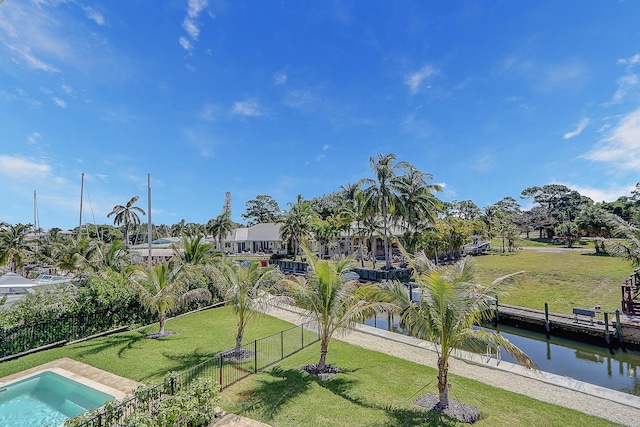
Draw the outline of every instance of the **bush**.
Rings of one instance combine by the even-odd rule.
[[[220,402],[219,387],[215,381],[207,378],[197,378],[188,385],[182,388],[172,395],[168,394],[159,394],[156,387],[138,389],[135,393],[137,399],[135,407],[131,413],[123,416],[123,412],[119,406],[120,402],[110,402],[101,409],[97,409],[86,413],[65,422],[65,427],[78,427],[83,426],[85,422],[94,418],[102,413],[102,426],[119,425],[142,427],[176,427],[180,426],[199,427],[208,425],[215,418],[215,407]]]

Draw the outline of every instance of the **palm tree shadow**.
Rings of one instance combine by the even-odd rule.
[[[276,366],[266,373],[270,378],[266,380],[256,380],[260,383],[253,390],[249,391],[250,395],[244,402],[241,413],[247,414],[258,411],[264,419],[271,419],[291,400],[307,392],[313,383],[356,405],[385,412],[392,421],[380,424],[386,426],[408,427],[419,426],[437,426],[452,427],[461,425],[457,421],[439,412],[417,407],[413,408],[378,405],[374,403],[367,402],[362,398],[352,396],[349,392],[357,381],[353,379],[342,377],[345,372],[326,380],[320,378],[297,369],[283,369]]]
[[[271,377],[267,380],[257,380],[258,384],[254,389],[251,395],[244,401],[242,413],[250,413],[256,411],[261,413],[267,419],[272,419],[288,401],[304,393],[310,388],[315,380],[309,375],[296,369],[283,369],[277,366],[264,373]]]
[[[426,410],[417,406],[413,408],[384,406],[369,402],[359,397],[353,397],[349,392],[357,381],[340,376],[336,376],[328,380],[322,380],[318,377],[314,377],[314,381],[320,386],[330,391],[336,395],[354,404],[365,408],[384,411],[394,421],[391,425],[401,427],[426,426],[444,426],[444,427],[461,425],[457,421],[437,411],[431,410]],[[342,371],[343,374],[354,371]]]
[[[459,426],[464,424],[439,412],[434,410],[406,408],[398,407],[399,408],[388,407],[384,409],[391,419],[395,421],[392,425],[399,427],[428,426],[439,427],[450,427]]]
[[[117,348],[117,355],[119,358],[123,358],[125,353],[129,350],[137,348],[136,344],[145,339],[144,334],[140,333],[132,334],[120,335],[122,334],[108,336],[98,340],[87,341],[83,346],[85,350],[81,352],[81,355],[90,355],[99,353]]]

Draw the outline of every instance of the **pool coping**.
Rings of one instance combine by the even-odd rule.
[[[65,377],[92,388],[113,396],[116,400],[120,400],[132,395],[133,391],[141,384],[128,378],[116,375],[79,361],[66,357],[1,378],[0,379],[0,386],[4,387],[21,380],[37,374],[49,371]]]

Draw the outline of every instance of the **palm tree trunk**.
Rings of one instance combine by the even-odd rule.
[[[326,368],[326,358],[328,351],[329,338],[327,337],[323,337],[321,342],[321,346],[320,359],[318,363],[316,368],[319,373],[323,372]]]
[[[383,217],[384,225],[383,223],[384,231],[384,241],[385,261],[386,269],[389,270],[390,268],[389,250],[388,246],[387,227],[387,213],[386,204],[384,200],[383,201],[382,209],[383,213]]]
[[[244,327],[239,323],[238,324],[238,328],[236,336],[235,352],[238,353],[240,352],[242,348],[243,334]]]
[[[438,375],[437,377],[438,381],[439,401],[440,407],[443,409],[449,406],[448,396],[448,381],[447,377],[448,373],[448,365],[447,361],[443,356],[438,359]]]
[[[159,325],[159,335],[163,335],[165,332],[165,328],[166,316],[162,315],[160,316]]]

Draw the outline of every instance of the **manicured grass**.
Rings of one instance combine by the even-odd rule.
[[[343,369],[343,373],[324,381],[300,371],[302,365],[318,362],[319,346],[315,344],[265,371],[233,386],[223,393],[223,407],[227,410],[280,427],[299,426],[441,426],[466,425],[416,407],[411,403],[420,395],[436,391],[437,370],[379,353],[332,341],[328,362]],[[610,426],[610,422],[520,395],[493,388],[475,381],[450,375],[452,386],[450,397],[477,407],[481,412],[481,418],[474,426],[565,426],[569,425]]]
[[[148,333],[157,332],[159,326],[155,325],[124,333],[116,334],[68,346],[40,352],[0,364],[0,378],[62,357],[68,357],[137,381],[152,384],[160,383],[169,372],[180,372],[212,357],[216,353],[233,347],[236,327],[236,320],[230,308],[225,307],[196,313],[167,321],[166,328],[180,333],[155,340],[143,337]],[[268,316],[260,316],[254,322],[250,323],[245,334],[245,342],[249,342],[269,335],[292,326],[288,323]]]
[[[317,363],[320,345],[315,344],[261,373],[240,382],[223,393],[225,409],[278,426],[425,426],[459,425],[434,413],[418,409],[411,404],[421,394],[435,391],[435,369],[348,345],[334,340],[331,345],[328,362],[341,367],[345,372],[325,382],[300,371],[305,364]],[[63,357],[70,357],[116,374],[149,384],[159,383],[169,371],[180,372],[210,357],[217,352],[232,347],[236,320],[228,307],[188,315],[168,321],[167,328],[180,333],[158,340],[145,339],[144,334],[157,331],[157,325],[69,346],[45,351],[0,364],[0,377],[42,364]],[[490,387],[472,380],[452,376],[452,397],[477,407],[483,412],[477,426],[509,425],[532,426],[576,425],[609,426],[608,422],[570,410]],[[290,327],[288,323],[263,315],[248,328],[246,340],[251,341]]]
[[[544,310],[544,303],[548,302],[550,311],[562,313],[571,313],[573,307],[589,308],[599,303],[603,310],[612,311],[620,308],[621,286],[633,270],[632,266],[623,259],[609,256],[596,255],[592,252],[576,251],[559,251],[551,249],[546,252],[543,247],[536,250],[522,250],[511,253],[495,253],[475,257],[478,268],[477,278],[480,283],[487,284],[498,277],[518,271],[525,270],[526,272],[520,276],[518,286],[510,292],[509,296],[501,300],[502,303]]]

